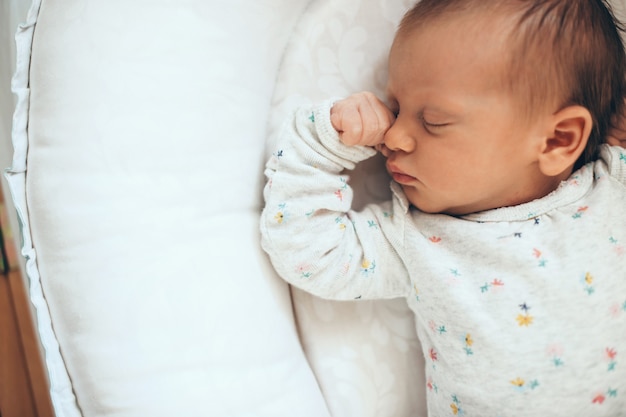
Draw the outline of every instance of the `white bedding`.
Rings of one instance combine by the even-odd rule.
[[[412,315],[404,300],[349,302],[324,301],[293,288],[294,308],[304,348],[319,382],[333,416],[391,417],[424,415],[425,388],[423,355],[416,338]],[[387,69],[387,55],[398,21],[411,4],[412,0],[374,1],[335,0],[313,2],[303,15],[295,28],[280,69],[273,100],[269,141],[294,108],[300,104],[344,96],[363,90],[370,90],[384,97]],[[351,176],[359,206],[388,197],[389,179],[379,158],[362,164]]]
[[[261,207],[263,152],[269,119],[272,127],[303,95],[310,99],[367,88],[381,90],[387,45],[406,2],[342,1],[297,2],[284,0],[208,2],[197,0],[124,1],[34,0],[26,23],[17,33],[17,70],[12,84],[17,100],[13,130],[14,158],[7,176],[22,225],[29,286],[49,372],[53,403],[58,416],[317,416],[418,415],[422,405],[418,353],[409,315],[401,303],[331,304],[293,293],[298,321],[296,328],[288,287],[276,277],[259,247],[258,218]],[[375,174],[361,173],[362,187],[368,189],[371,179],[387,182],[379,166]],[[370,198],[380,198],[376,187],[370,188]]]
[[[12,85],[18,101],[13,120],[13,163],[6,176],[21,221],[29,288],[45,353],[54,407],[58,417],[232,416],[277,417],[414,417],[425,416],[423,360],[413,329],[413,319],[403,301],[338,303],[320,300],[291,289],[276,276],[259,246],[258,219],[260,212],[266,142],[296,105],[366,89],[382,94],[386,75],[386,56],[397,22],[412,0],[62,0],[33,0],[27,22],[18,30],[16,70]],[[379,159],[375,158],[351,174],[361,205],[387,197],[387,178]],[[626,0],[614,0],[619,15],[626,9]]]

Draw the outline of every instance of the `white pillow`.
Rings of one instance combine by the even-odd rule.
[[[14,129],[15,158],[9,179],[22,222],[31,288],[50,375],[53,401],[57,416],[314,416],[328,416],[326,406],[297,338],[287,286],[275,277],[259,246],[257,219],[260,212],[264,137],[278,63],[295,21],[305,6],[306,0],[221,1],[177,0],[34,1],[28,23],[18,33],[18,66],[13,86],[19,97]]]
[[[424,360],[415,332],[413,316],[404,299],[389,301],[335,302],[321,300],[293,288],[294,305],[304,347],[334,417],[413,417],[426,415]],[[270,142],[274,140],[277,132],[296,106],[369,89],[384,98],[387,70],[387,55],[397,25],[404,12],[413,4],[412,0],[379,1],[375,0],[317,0],[303,15],[291,40],[281,67],[273,102]],[[389,179],[380,158],[372,158],[350,173],[352,185],[355,189],[356,207],[389,197]]]

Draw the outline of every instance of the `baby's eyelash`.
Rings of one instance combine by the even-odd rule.
[[[448,125],[448,123],[438,123],[440,124],[434,123],[430,123],[425,120],[422,119],[423,122],[426,126],[434,128],[444,127]]]
[[[424,115],[420,115],[420,117],[419,117],[424,126],[428,127],[429,128],[438,128],[447,126],[450,123],[432,123],[427,121],[423,116]]]

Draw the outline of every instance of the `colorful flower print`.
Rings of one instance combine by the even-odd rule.
[[[588,295],[592,295],[595,291],[595,289],[593,285],[594,281],[594,278],[591,273],[588,272],[587,271],[582,279],[583,289]]]
[[[367,259],[363,258],[361,265],[361,273],[366,276],[374,273],[376,268],[376,264],[375,261],[371,261]]]
[[[517,315],[516,319],[520,327],[527,327],[531,325],[533,323],[534,317],[529,314],[528,312],[531,308],[525,303],[523,303],[518,306],[524,312]]]
[[[529,390],[534,390],[539,387],[540,383],[536,379],[528,381],[520,377],[518,377],[510,381],[510,384],[513,385],[513,386],[515,390],[521,392]]]

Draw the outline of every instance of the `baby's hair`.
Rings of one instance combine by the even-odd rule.
[[[418,29],[423,25],[447,16],[502,16],[508,19],[508,33],[503,33],[510,41],[510,51],[504,66],[505,86],[524,101],[522,117],[530,118],[548,106],[557,104],[561,108],[571,105],[579,105],[588,109],[593,119],[593,126],[586,149],[576,163],[576,168],[597,158],[600,145],[605,141],[613,120],[623,113],[626,88],[626,57],[620,33],[624,31],[622,24],[617,20],[610,6],[604,0],[422,0],[406,13],[398,29],[398,35],[407,34]]]

